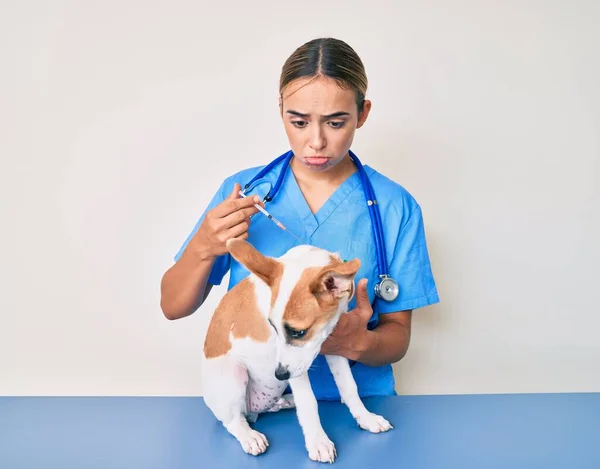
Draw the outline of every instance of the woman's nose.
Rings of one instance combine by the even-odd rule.
[[[312,149],[317,151],[322,149],[326,146],[326,142],[324,132],[319,126],[315,127],[311,136],[310,145]]]

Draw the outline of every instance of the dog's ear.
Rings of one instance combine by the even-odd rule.
[[[341,299],[344,295],[348,296],[349,301],[354,294],[354,279],[361,265],[361,261],[357,258],[347,262],[335,262],[321,269],[311,283],[310,288],[312,293],[318,297],[326,294],[336,299]]]
[[[229,252],[234,258],[271,287],[282,274],[282,265],[276,260],[270,257],[265,256],[262,254],[248,242],[242,239],[233,238],[226,241],[226,247]]]

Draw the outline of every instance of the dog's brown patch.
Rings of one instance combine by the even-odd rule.
[[[207,358],[213,358],[227,353],[231,348],[230,333],[236,338],[248,337],[259,342],[264,342],[268,340],[270,333],[270,328],[265,317],[260,313],[254,285],[248,277],[234,286],[223,298],[215,311],[208,328],[205,342],[204,351]],[[277,260],[264,256],[246,241],[239,239],[229,239],[226,244],[227,248],[233,257],[251,272],[268,285],[271,291],[271,308],[276,300],[279,290],[283,267]]]
[[[283,274],[283,268],[282,264],[272,257],[264,256],[249,243],[243,240],[233,238],[226,243],[227,248],[233,257],[250,271],[256,275],[271,288],[271,309],[278,297],[281,278]]]
[[[307,330],[306,334],[300,339],[293,340],[295,342],[309,341],[315,330],[317,330],[336,313],[340,300],[345,296],[350,299],[354,293],[354,278],[360,266],[360,259],[355,259],[348,262],[343,262],[332,256],[329,264],[325,267],[309,268],[304,271],[292,292],[284,311],[283,318],[284,323],[295,330]]]
[[[270,333],[269,326],[266,320],[259,310],[255,290],[250,279],[246,278],[233,287],[223,298],[216,309],[209,325],[204,346],[204,353],[207,358],[215,358],[228,352],[231,348],[230,333],[236,338],[248,337],[259,342],[264,342],[268,340]]]

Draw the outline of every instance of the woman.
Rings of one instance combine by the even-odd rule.
[[[429,261],[420,206],[403,187],[366,165],[365,170],[377,196],[377,204],[381,214],[389,273],[399,284],[399,295],[392,301],[385,301],[375,297],[374,285],[379,281],[376,244],[361,177],[350,149],[356,130],[364,125],[371,109],[371,102],[366,99],[367,79],[362,62],[353,49],[341,40],[327,38],[312,40],[296,50],[284,64],[280,80],[280,112],[291,148],[289,164],[281,161],[248,188],[248,197],[242,198],[238,191],[265,166],[245,169],[234,174],[225,180],[175,257],[175,263],[163,276],[161,306],[166,318],[175,319],[190,315],[203,303],[213,285],[219,285],[226,272],[230,272],[229,289],[246,276],[248,272],[225,252],[224,242],[232,236],[246,239],[265,255],[277,257],[296,244],[310,244],[339,253],[345,258],[360,257],[362,265],[357,277],[358,283],[350,314],[342,316],[338,325],[320,351],[324,354],[342,355],[350,359],[360,396],[395,394],[391,364],[403,358],[409,346],[412,310],[439,301]],[[308,373],[317,399],[339,399],[338,392],[324,357],[320,354]],[[259,202],[276,184],[280,173],[283,178],[278,192],[265,208],[285,225],[290,233],[283,231],[257,211],[253,204]]]

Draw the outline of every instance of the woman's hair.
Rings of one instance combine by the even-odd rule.
[[[279,83],[280,99],[284,98],[282,94],[284,88],[293,81],[300,78],[310,78],[327,77],[335,80],[343,88],[355,91],[358,112],[362,112],[368,84],[366,73],[361,59],[351,47],[343,41],[333,38],[318,38],[310,41],[296,49],[283,65]]]

